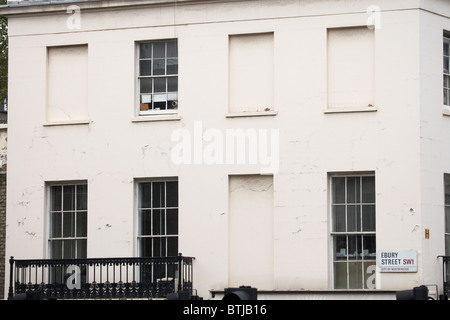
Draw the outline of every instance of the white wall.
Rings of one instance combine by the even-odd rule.
[[[431,262],[436,261],[442,262],[436,257],[445,253],[444,239],[440,235],[445,232],[444,190],[443,173],[449,173],[450,167],[449,133],[450,118],[444,108],[442,90],[443,64],[441,60],[432,58],[443,53],[443,30],[450,30],[450,22],[448,18],[440,17],[424,11],[420,16],[422,24],[420,35],[422,51],[420,57],[421,91],[421,151],[420,155],[421,163],[421,229],[429,229],[430,239],[423,240],[423,248],[424,282],[434,281],[431,275],[442,273],[442,267]],[[436,6],[444,4],[437,2],[428,4]],[[422,232],[422,240],[424,237],[424,232]]]
[[[209,290],[221,290],[229,285],[229,175],[260,174],[259,165],[175,165],[170,156],[173,145],[169,138],[176,129],[185,129],[193,136],[200,120],[203,130],[213,129],[223,134],[229,129],[279,130],[279,169],[273,176],[273,284],[273,290],[326,290],[332,288],[328,201],[328,172],[375,172],[377,197],[377,250],[414,249],[419,251],[419,272],[411,274],[377,274],[377,288],[386,290],[413,287],[424,282],[441,284],[439,261],[434,257],[443,245],[443,171],[450,172],[448,151],[444,151],[445,138],[434,148],[436,136],[448,136],[444,126],[448,119],[443,117],[439,106],[434,114],[428,107],[432,99],[439,100],[442,93],[426,90],[433,85],[418,78],[432,79],[439,88],[437,63],[430,65],[429,55],[441,60],[438,50],[441,26],[449,21],[414,9],[418,1],[379,1],[382,26],[375,31],[375,112],[327,113],[327,28],[365,26],[369,15],[366,11],[373,1],[337,2],[260,1],[256,2],[179,5],[175,12],[169,7],[97,12],[81,11],[81,29],[74,32],[66,27],[67,14],[10,18],[10,79],[8,141],[8,178],[7,255],[20,259],[48,257],[46,245],[48,223],[45,208],[45,182],[87,180],[89,196],[88,220],[88,257],[136,256],[136,215],[134,211],[134,178],[178,177],[180,193],[180,253],[194,257],[194,285],[201,297],[209,298]],[[274,33],[274,107],[278,114],[269,116],[226,118],[229,108],[229,34]],[[181,121],[135,122],[135,41],[179,38],[179,111]],[[89,123],[69,126],[46,126],[46,46],[88,44],[88,107]],[[423,236],[426,225],[432,229],[432,238],[424,243]],[[440,209],[435,221],[427,215],[430,208]],[[440,160],[437,165],[433,156],[423,152],[430,149]],[[434,25],[421,28],[420,23]]]

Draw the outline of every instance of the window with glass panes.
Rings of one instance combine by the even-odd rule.
[[[446,256],[450,256],[450,174],[446,174],[444,177],[445,185],[445,254]]]
[[[87,258],[87,207],[88,203],[87,198],[87,184],[83,183],[81,184],[73,184],[53,185],[49,186],[49,213],[50,217],[49,234],[49,251],[51,259],[66,259]]]
[[[160,41],[143,42],[138,44],[139,57],[138,66],[139,98],[140,102],[139,109],[139,115],[145,115],[159,113],[176,113],[178,108],[178,49],[177,40],[166,40]]]
[[[139,219],[138,241],[139,253],[141,257],[176,257],[178,254],[178,181],[152,181],[148,182],[138,182],[138,221]]]
[[[373,175],[351,175],[347,176],[331,176],[331,218],[332,224],[331,229],[334,289],[375,289],[376,247],[375,221],[376,223],[375,179]]]
[[[450,107],[450,57],[449,59],[450,53],[450,33],[444,33],[443,44],[443,70],[444,84],[443,89],[444,105]]]

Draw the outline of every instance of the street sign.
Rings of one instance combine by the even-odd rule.
[[[377,261],[380,272],[417,272],[417,251],[413,250],[384,250],[378,252],[378,257]]]

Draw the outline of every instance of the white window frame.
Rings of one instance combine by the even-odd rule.
[[[449,48],[447,53],[447,55],[443,47],[443,104],[445,110],[448,111],[450,110],[450,32],[448,32],[444,31],[443,38],[443,46],[444,48],[445,44],[447,44]],[[449,70],[445,70],[446,63],[447,64],[449,64]]]
[[[445,254],[446,256],[450,256],[450,195],[448,198],[447,195],[447,188],[450,187],[450,174],[445,174],[444,177],[444,216],[445,214],[444,219],[445,226],[444,230],[445,246]]]
[[[363,290],[376,289],[376,284],[374,288],[370,288],[366,285],[370,277],[376,275],[376,179],[375,182],[375,202],[366,203],[362,202],[362,183],[359,187],[360,197],[360,202],[349,203],[347,198],[348,186],[347,184],[348,178],[360,178],[360,183],[362,178],[367,177],[372,177],[375,179],[375,173],[345,173],[341,174],[329,174],[329,192],[330,242],[330,247],[331,281],[330,285],[332,289],[354,290]],[[375,237],[375,251],[369,254],[369,259],[365,259],[363,244],[361,242],[361,258],[353,260],[349,259],[350,253],[348,249],[348,241],[345,256],[345,261],[347,268],[346,288],[336,288],[335,269],[335,263],[340,263],[335,258],[337,255],[337,249],[335,249],[335,239],[338,236],[360,236],[363,242],[364,237]],[[352,205],[361,207],[360,213],[360,217],[362,217],[362,205],[366,205],[375,206],[375,231],[362,231],[362,218],[361,219],[361,231],[343,231],[345,232],[334,231],[333,224],[334,224],[333,209],[333,205],[345,206],[345,224],[347,230],[347,216],[348,206]],[[367,261],[372,267],[371,273],[363,273],[365,269],[361,270],[362,279],[361,280],[362,288],[351,288],[349,281],[349,265],[352,261],[363,264]],[[334,203],[333,194],[333,178],[345,178],[345,203]]]
[[[179,72],[172,74],[167,73],[168,60],[177,60],[177,68],[179,68],[178,39],[162,39],[158,40],[154,40],[140,41],[136,42],[136,98],[137,110],[136,114],[139,116],[168,115],[174,115],[178,114],[178,108],[179,90],[178,86]],[[153,75],[153,60],[155,59],[153,55],[153,48],[151,58],[141,57],[141,45],[146,44],[154,44],[157,43],[165,43],[165,54],[164,58],[165,62],[165,72],[161,75]],[[159,94],[160,95],[166,95],[166,99],[164,101],[166,104],[166,109],[159,109],[154,108],[155,99],[154,98],[155,93],[154,90],[154,79],[167,79],[169,78],[176,79],[177,83],[177,91],[169,91],[168,84],[166,81],[166,91]],[[152,79],[152,92],[144,92],[147,97],[151,97],[150,102],[144,103],[142,99],[141,84],[142,79]],[[177,46],[177,53],[176,57],[167,56],[167,43],[175,41]],[[141,75],[141,61],[151,61],[151,75]],[[150,105],[148,110],[142,110],[141,104],[151,104]],[[172,105],[173,109],[167,109],[172,100],[176,105]],[[169,99],[169,95],[173,97],[173,100]]]
[[[135,181],[135,193],[136,217],[137,221],[136,226],[137,252],[137,256],[143,257],[142,252],[142,240],[147,238],[154,239],[158,238],[161,239],[166,238],[166,243],[165,254],[156,257],[168,257],[168,244],[167,240],[170,238],[173,238],[177,240],[177,250],[176,254],[178,254],[179,248],[179,183],[178,179],[174,178],[168,178],[166,179],[140,179]],[[164,206],[156,208],[153,207],[153,193],[152,191],[151,207],[141,207],[140,202],[140,190],[141,184],[151,183],[153,191],[153,184],[158,183],[164,183],[165,195]],[[163,210],[165,213],[164,222],[165,220],[164,233],[157,235],[152,234],[146,235],[141,234],[142,226],[142,211],[152,211],[154,210]],[[177,182],[177,200],[178,206],[174,207],[173,206],[167,207],[167,183],[171,182]],[[178,229],[176,234],[167,234],[167,210],[177,210],[177,219]],[[153,219],[153,213],[151,213],[151,219]],[[153,231],[153,223],[151,227]],[[152,258],[155,255],[152,253]]]
[[[88,183],[85,181],[81,181],[77,182],[67,182],[47,183],[47,210],[48,224],[47,249],[48,255],[51,259],[55,259],[55,255],[52,251],[52,242],[57,241],[68,241],[75,242],[81,240],[85,240],[86,244],[86,248],[84,250],[84,254],[80,257],[78,250],[78,244],[75,244],[75,258],[87,258],[88,225]],[[58,237],[52,237],[52,231],[53,225],[52,214],[56,214],[60,212],[63,216],[66,213],[71,213],[75,214],[74,236],[64,237],[63,230],[64,223],[62,217],[61,221],[61,235]],[[63,196],[64,198],[64,188],[75,187],[74,202],[74,210],[68,210],[64,209]],[[86,209],[78,209],[76,190],[78,186],[86,186]],[[52,210],[52,188],[61,186],[61,210]],[[86,217],[85,236],[77,236],[77,229],[76,218],[80,213],[85,213]],[[64,253],[62,253],[64,259]]]

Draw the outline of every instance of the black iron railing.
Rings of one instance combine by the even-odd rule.
[[[188,297],[192,296],[193,286],[193,257],[184,257],[180,254],[176,257],[142,258],[114,258],[42,260],[16,260],[11,256],[10,263],[10,282],[8,299],[12,299],[16,296],[22,294],[32,294],[43,299],[141,299],[166,298],[168,294],[178,293]]]
[[[444,295],[448,297],[450,297],[450,256],[439,256],[439,258],[442,258],[443,264],[443,287]]]

